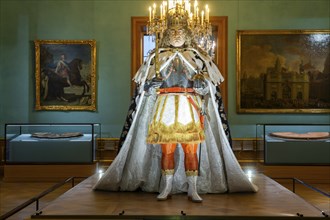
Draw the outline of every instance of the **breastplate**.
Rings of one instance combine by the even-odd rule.
[[[162,88],[178,87],[187,88],[191,88],[193,87],[193,83],[189,78],[189,70],[179,57],[178,56],[172,60],[168,67],[164,69],[161,73],[162,76],[164,80],[164,82],[161,87]]]

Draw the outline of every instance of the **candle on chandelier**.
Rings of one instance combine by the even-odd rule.
[[[163,10],[165,16],[167,12],[167,1],[163,1]]]
[[[197,6],[196,11],[196,19],[200,18],[199,17],[199,8]]]
[[[204,19],[204,11],[202,11],[201,14],[201,24],[203,27]]]
[[[154,2],[153,7],[153,20],[155,18],[156,10],[156,4]]]
[[[198,6],[197,0],[195,0],[194,7],[194,15],[195,19],[197,16],[197,4]]]
[[[173,0],[169,0],[167,1],[168,9],[173,8],[173,3],[174,5]]]
[[[185,10],[189,11],[188,10],[190,9],[188,9],[190,5],[189,0],[186,0],[185,3]]]
[[[151,7],[149,7],[149,22],[151,22]]]
[[[191,9],[191,4],[189,2],[189,0],[186,6],[186,9],[188,13],[188,15],[190,15]]]
[[[205,19],[207,23],[209,20],[209,8],[207,4],[205,7],[206,11],[205,9],[206,12]]]

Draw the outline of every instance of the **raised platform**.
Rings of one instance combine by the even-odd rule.
[[[57,164],[59,165],[51,164],[44,164],[36,165],[38,164],[24,165],[16,165],[12,164],[8,165],[8,164],[4,165],[4,181],[9,182],[23,182],[58,181],[62,181],[62,180],[73,176],[80,177],[87,177],[93,175],[96,171],[97,166],[95,162],[91,164]]]
[[[156,199],[157,193],[135,192],[115,192],[93,191],[92,187],[98,179],[98,174],[95,174],[79,184],[40,210],[41,215],[33,215],[30,219],[137,219],[177,219],[181,217],[195,219],[244,219],[269,219],[269,217],[282,219],[294,217],[324,217],[319,209],[318,209],[287,189],[263,174],[255,174],[251,179],[260,188],[257,193],[210,194],[201,195],[203,199],[203,203],[193,203],[187,199],[187,194],[179,194],[173,195],[171,199],[159,202]]]

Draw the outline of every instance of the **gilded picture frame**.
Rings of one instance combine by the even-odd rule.
[[[35,104],[35,110],[39,110],[78,111],[96,111],[96,40],[34,40],[35,54],[35,77],[36,81],[35,86],[36,97]]]
[[[330,113],[330,30],[268,30],[264,31],[254,30],[238,30],[236,38],[236,44],[237,54],[236,58],[237,74],[237,86],[236,103],[237,113]]]

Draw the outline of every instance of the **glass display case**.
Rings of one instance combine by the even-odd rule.
[[[95,158],[96,140],[101,136],[101,125],[93,123],[56,123],[52,124],[42,123],[34,123],[20,124],[5,124],[5,164],[41,164],[45,163],[49,164],[56,163],[74,164],[81,163],[93,163]]]
[[[256,132],[257,138],[263,140],[264,150],[264,163],[266,164],[301,165],[330,165],[330,135],[329,137],[330,128],[330,124],[257,124]]]

